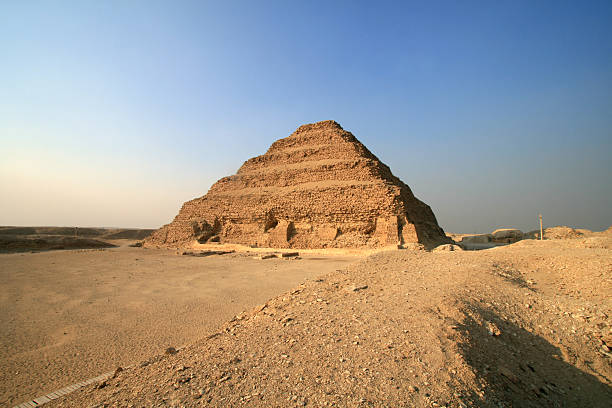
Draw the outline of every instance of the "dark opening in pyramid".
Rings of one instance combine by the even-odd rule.
[[[216,182],[205,196],[184,203],[179,213],[171,223],[159,229],[148,238],[146,244],[177,247],[191,244],[196,240],[201,243],[210,242],[233,243],[259,247],[288,248],[379,247],[410,243],[420,243],[430,246],[450,242],[438,224],[430,207],[413,196],[409,187],[391,173],[390,169],[351,134],[333,120],[300,126],[291,136],[275,141],[266,153],[246,161],[235,175],[223,178]]]

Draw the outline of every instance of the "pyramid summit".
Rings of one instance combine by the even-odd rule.
[[[420,243],[430,246],[449,242],[429,206],[415,198],[409,187],[398,178],[350,132],[344,130],[337,122],[329,120],[300,126],[294,133],[273,143],[265,154],[247,160],[235,175],[222,178],[214,184],[206,195],[184,203],[174,220],[152,234],[144,244],[178,247],[188,245],[196,241],[230,243],[262,247],[285,248],[315,248],[380,247],[410,243]]]

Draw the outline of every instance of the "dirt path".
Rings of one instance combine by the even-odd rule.
[[[0,255],[0,405],[12,405],[113,369],[139,362],[172,346],[178,347],[207,335],[237,313],[261,303],[304,281],[344,267],[357,258],[347,257],[306,256],[300,260],[256,260],[249,256],[234,254],[204,257],[179,256],[171,251],[122,247],[108,250],[86,250]]]

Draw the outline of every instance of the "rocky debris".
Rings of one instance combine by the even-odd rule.
[[[111,378],[113,378],[113,379],[118,377],[120,373],[124,371],[124,369],[120,366],[118,366],[115,370]]]
[[[525,233],[513,228],[496,229],[492,234],[476,234],[472,235],[466,234],[448,234],[465,249],[486,249],[501,245],[512,244],[527,239],[539,239],[540,234],[539,230],[535,230]],[[544,239],[549,240],[558,240],[573,239],[584,238],[592,240],[584,243],[588,245],[591,244],[596,246],[601,244],[596,240],[599,238],[605,238],[606,231],[592,233],[594,232],[584,229],[576,229],[565,226],[558,226],[544,229]]]
[[[430,207],[416,198],[408,186],[391,173],[390,169],[385,165],[351,134],[333,120],[300,126],[291,136],[275,141],[265,154],[246,161],[235,175],[223,178],[213,185],[205,196],[186,202],[172,222],[153,233],[146,241],[145,246],[161,246],[178,247],[188,245],[195,241],[244,244],[248,246],[282,248],[382,247],[413,243],[421,243],[432,247],[451,241],[439,226]]]
[[[176,348],[171,346],[172,347],[168,347],[165,351],[165,354],[169,355],[173,355],[178,353],[177,349]]]
[[[464,249],[460,247],[462,246],[451,244],[445,244],[438,246],[432,250],[438,252],[443,251],[447,252],[450,251],[461,251]]]
[[[488,333],[492,336],[497,336],[501,335],[501,331],[497,325],[495,323],[491,322],[487,322],[487,329]]]
[[[299,253],[297,252],[282,252],[284,253],[280,253],[280,257],[283,258],[294,258],[299,256]]]
[[[277,255],[275,254],[262,254],[257,256],[256,255],[255,259],[262,260],[277,258]]]
[[[580,238],[585,236],[585,232],[566,226],[557,226],[555,227],[547,228],[543,230],[544,239],[573,239]],[[534,231],[536,232],[535,237],[539,239],[539,231]]]
[[[205,257],[215,255],[222,255],[235,253],[235,250],[204,250],[202,251],[179,251],[177,252],[184,256]]]
[[[53,404],[72,407],[96,404],[111,406],[248,406],[362,406],[467,407],[608,406],[612,396],[612,368],[609,348],[612,308],[609,297],[612,281],[609,273],[611,252],[601,248],[585,248],[546,241],[531,246],[509,245],[494,251],[462,251],[450,256],[426,252],[389,251],[376,254],[347,268],[304,283],[255,309],[236,316],[215,335],[145,366],[127,370],[102,389],[78,391]],[[537,289],[527,283],[538,281]]]

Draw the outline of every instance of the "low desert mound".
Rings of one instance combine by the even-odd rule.
[[[58,236],[81,237],[93,237],[103,239],[143,239],[147,237],[155,230],[151,229],[108,228],[72,227],[22,227],[2,226],[0,229],[0,236],[6,235],[21,236]]]
[[[524,233],[517,229],[511,228],[506,228],[502,229],[498,229],[489,234],[446,234],[465,249],[488,249],[496,246],[515,243],[525,240],[538,240],[540,236],[540,230],[534,230]],[[608,243],[597,239],[599,237],[607,237],[612,231],[612,227],[607,230],[599,232],[595,232],[585,229],[572,228],[567,226],[557,226],[544,229],[544,240],[572,240],[581,238],[585,240],[583,243],[587,245],[593,244],[599,247],[607,247]]]
[[[75,236],[75,234],[82,237],[98,237],[105,234],[109,230],[101,228],[90,228],[60,227],[18,227],[4,226],[0,228],[0,235],[30,235],[35,236],[42,235],[65,236]]]
[[[576,229],[566,226],[557,226],[553,227],[545,228],[543,232],[544,234],[544,239],[571,239],[584,237],[586,232],[587,235],[590,231],[586,230],[582,230]],[[526,238],[539,239],[539,230],[535,230],[526,234]]]
[[[430,207],[416,198],[409,187],[391,173],[390,169],[351,134],[333,120],[300,126],[291,136],[275,141],[265,154],[246,161],[235,175],[223,178],[213,185],[205,196],[186,202],[172,222],[158,230],[147,239],[146,245],[176,247],[190,244],[197,239],[201,244],[210,241],[264,247],[288,248],[365,247],[381,247],[409,243],[419,243],[432,246],[451,242],[440,228]]]
[[[395,251],[376,254],[348,268],[308,282],[254,310],[235,317],[217,333],[176,353],[172,349],[135,367],[118,372],[112,379],[87,387],[53,403],[59,406],[242,406],[292,406],[539,407],[544,406],[605,407],[612,401],[612,337],[610,316],[612,311],[611,251],[600,248],[561,247],[554,241],[532,242],[529,246],[511,245],[487,251]]]
[[[138,240],[142,240],[146,238],[152,234],[156,230],[152,229],[115,229],[111,230],[107,230],[107,232],[100,237],[106,239],[123,239]]]
[[[95,239],[87,238],[78,238],[62,236],[27,236],[0,234],[0,252],[20,252],[36,250],[52,250],[75,249],[85,249],[108,248],[116,247],[115,245]]]
[[[147,229],[91,228],[71,227],[21,227],[1,226],[0,231],[0,252],[20,252],[38,250],[81,249],[111,248],[116,246],[102,240],[128,239],[135,240],[141,240],[149,236],[155,230]]]

